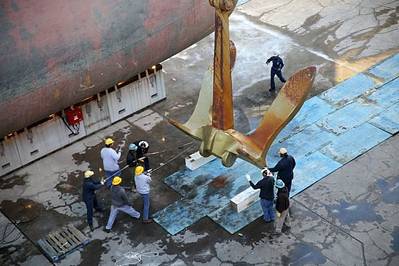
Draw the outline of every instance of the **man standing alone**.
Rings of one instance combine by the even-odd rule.
[[[270,92],[274,92],[275,91],[275,87],[274,76],[277,75],[281,82],[285,83],[286,81],[282,75],[282,73],[281,71],[284,66],[283,60],[278,56],[280,55],[276,55],[271,57],[266,61],[266,64],[270,64],[268,63],[272,62],[271,74],[270,79],[271,85],[269,90]]]
[[[280,148],[279,152],[279,156],[281,157],[280,161],[277,163],[275,167],[270,168],[268,169],[272,172],[278,172],[277,177],[277,178],[282,180],[287,188],[288,189],[288,193],[290,193],[291,189],[292,181],[294,176],[293,171],[296,165],[295,159],[292,156],[288,155],[287,150],[284,148]]]
[[[119,175],[120,174],[120,170],[118,162],[119,158],[120,160],[121,152],[119,151],[115,151],[112,147],[112,146],[114,142],[111,138],[107,138],[105,141],[105,146],[101,151],[101,157],[103,161],[103,165],[105,173],[106,179],[106,185],[109,189],[111,186],[112,178],[109,178],[115,175]]]
[[[264,219],[266,223],[274,222],[275,218],[275,211],[273,206],[274,196],[274,179],[272,173],[266,168],[264,168],[261,172],[263,179],[260,180],[256,185],[250,180],[250,176],[246,174],[246,177],[250,184],[253,189],[260,189],[260,193],[259,195],[260,199],[260,203],[264,214]]]

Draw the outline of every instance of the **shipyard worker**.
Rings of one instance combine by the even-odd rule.
[[[138,148],[137,145],[132,143],[132,144],[129,145],[129,149],[126,160],[127,165],[129,165],[129,167],[135,167],[137,164],[136,156],[136,152]]]
[[[291,190],[292,181],[294,176],[293,171],[296,165],[295,159],[290,155],[288,155],[287,150],[284,148],[280,148],[279,152],[279,156],[281,157],[280,161],[273,167],[268,169],[272,172],[278,172],[277,177],[277,178],[282,180],[287,188],[289,194]]]
[[[277,194],[276,205],[277,217],[278,217],[276,222],[275,231],[278,234],[280,234],[282,230],[283,225],[287,226],[289,229],[290,225],[289,206],[290,206],[289,199],[288,190],[284,183],[281,179],[277,179],[276,182],[276,188],[278,189]]]
[[[144,172],[144,168],[141,166],[137,166],[135,170],[135,183],[137,192],[140,194],[143,200],[143,223],[147,224],[152,222],[153,221],[149,218],[150,196],[150,186],[151,178],[148,173],[146,175]]]
[[[267,223],[273,222],[275,218],[275,211],[273,206],[274,198],[274,179],[272,174],[267,168],[263,168],[261,172],[263,178],[256,184],[254,184],[251,180],[249,175],[247,173],[246,177],[249,182],[251,187],[254,189],[260,189],[260,195],[259,193],[261,207],[262,207],[264,219]]]
[[[134,143],[137,147],[136,153],[136,157],[139,162],[143,162],[144,164],[144,170],[146,171],[150,170],[149,160],[146,154],[148,152],[149,146],[148,142],[143,140],[139,141],[134,142]]]
[[[94,175],[94,171],[88,170],[84,172],[84,179],[82,191],[83,191],[83,200],[85,203],[87,211],[87,221],[91,231],[93,231],[94,230],[93,225],[93,207],[96,211],[103,212],[103,210],[100,206],[97,200],[95,191],[100,188],[102,187],[103,183],[96,181],[93,180],[92,177]]]
[[[130,167],[129,171],[131,171],[132,175],[132,189],[134,189],[134,179],[135,175],[134,171],[136,166],[137,166],[136,152],[138,148],[136,144],[132,143],[128,146],[129,149],[126,160],[126,164]]]
[[[120,174],[120,170],[119,166],[118,161],[120,158],[121,154],[120,150],[116,151],[112,148],[112,146],[114,142],[111,138],[107,138],[106,140],[105,138],[105,146],[101,151],[101,157],[103,161],[103,166],[105,174],[106,180],[106,185],[109,189],[111,187],[112,177]]]
[[[134,218],[139,219],[140,217],[140,213],[136,211],[133,207],[129,205],[127,196],[126,192],[122,186],[120,186],[122,181],[121,177],[117,176],[115,176],[112,181],[112,185],[110,189],[112,198],[110,215],[107,224],[105,228],[105,231],[109,233],[112,227],[117,215],[119,211],[121,211],[129,215]]]
[[[277,75],[281,82],[285,83],[286,81],[282,75],[282,73],[281,71],[284,66],[283,60],[278,56],[280,55],[275,55],[271,57],[266,61],[266,64],[269,64],[271,61],[272,63],[270,79],[270,83],[271,82],[269,91],[272,92],[276,91],[275,90],[275,87],[274,76]]]

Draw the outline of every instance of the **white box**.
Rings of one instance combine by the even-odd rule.
[[[259,196],[259,190],[255,190],[251,187],[250,187],[233,197],[230,201],[232,205],[237,212],[241,212],[247,208],[253,203],[258,200]]]
[[[207,163],[215,159],[216,157],[212,155],[208,157],[202,157],[198,151],[194,153],[185,158],[185,161],[186,167],[190,169],[190,170],[194,170]]]

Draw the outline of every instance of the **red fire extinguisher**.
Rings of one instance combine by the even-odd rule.
[[[82,111],[80,107],[73,107],[73,106],[68,108],[64,110],[66,118],[68,124],[73,126],[78,124],[83,120],[83,116]]]

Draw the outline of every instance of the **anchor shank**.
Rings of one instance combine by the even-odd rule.
[[[234,8],[235,3],[236,2],[232,1],[233,8],[228,10],[221,9],[216,4],[215,9],[215,37],[214,60],[213,98],[212,113],[212,126],[218,129],[225,130],[234,128],[233,108],[232,87],[230,54],[229,31],[229,16]]]

